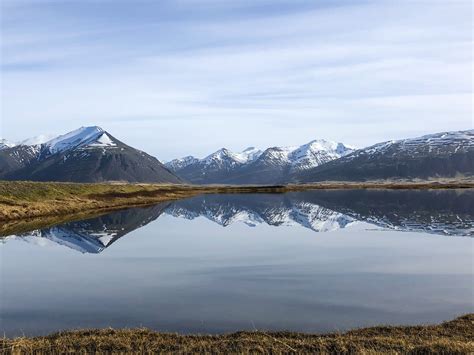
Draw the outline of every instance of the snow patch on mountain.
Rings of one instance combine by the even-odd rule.
[[[351,153],[354,149],[353,147],[339,143],[323,140],[314,140],[293,150],[289,155],[289,162],[291,166],[290,170],[295,171],[309,169],[339,158]]]
[[[57,137],[45,143],[45,145],[51,154],[55,154],[61,152],[80,146],[91,144],[101,137],[105,131],[101,128],[96,126],[90,127],[82,127],[78,129]]]
[[[259,157],[262,153],[262,151],[253,147],[249,147],[239,153],[234,153],[234,155],[240,162],[244,163],[248,163],[253,161]]]
[[[116,147],[117,145],[111,138],[108,134],[104,132],[94,141],[93,142],[86,145],[86,147],[94,147],[92,148],[101,147],[101,148],[108,147]]]
[[[257,162],[268,165],[288,167],[292,170],[298,170],[311,168],[346,155],[354,151],[353,147],[340,143],[323,140],[315,140],[301,146],[275,147],[269,148],[263,151],[251,146],[241,152],[236,153],[224,148],[222,148],[202,159],[189,156],[180,159],[176,159],[164,164],[175,172],[190,166],[195,166],[203,171],[203,174],[210,170],[229,170],[237,167],[241,167]]]
[[[175,170],[179,170],[196,163],[200,160],[192,156],[187,156],[179,159],[174,159],[164,164],[169,168]]]
[[[397,140],[393,140],[380,143],[355,151],[346,157],[346,159],[350,160],[363,155],[369,155],[382,154],[390,150],[393,150],[393,154],[412,152],[425,152],[431,154],[458,152],[460,150],[465,151],[474,149],[474,130],[443,132],[434,134],[426,135],[420,137]],[[445,149],[448,146],[452,146],[454,151]]]
[[[5,139],[0,139],[0,150],[1,150],[13,147],[15,146],[15,144],[10,142]]]
[[[238,163],[242,163],[244,162],[240,160],[238,155],[232,152],[225,148],[222,148],[204,158],[202,161],[205,165],[212,166],[220,166],[225,164],[225,162],[229,162],[232,164]]]
[[[25,160],[29,160],[35,158],[37,158],[41,150],[41,146],[39,145],[26,146],[21,145],[23,146],[13,146],[16,148],[9,151],[8,150],[8,155],[16,160],[21,163],[25,162]]]
[[[221,169],[225,170],[229,170],[235,167],[240,166],[253,161],[261,155],[262,151],[252,147],[250,147],[239,153],[235,153],[225,148],[222,148],[215,152],[201,159],[190,156],[171,160],[164,165],[174,171],[178,171],[192,165],[196,165],[204,169],[210,169],[217,170]]]
[[[250,147],[239,153],[235,153],[225,148],[223,148],[209,155],[200,161],[207,165],[222,165],[226,162],[233,164],[243,164],[248,163],[256,159],[261,153],[261,151],[253,147]]]

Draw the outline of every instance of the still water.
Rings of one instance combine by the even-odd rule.
[[[288,330],[308,332],[324,332],[380,324],[415,324],[447,320],[474,310],[473,283],[474,191],[412,191],[358,190],[354,191],[316,191],[276,194],[207,195],[145,208],[130,209],[95,218],[4,237],[0,243],[0,330],[8,336],[45,334],[59,330],[90,327],[148,327],[156,330],[185,333],[220,333],[241,330]]]

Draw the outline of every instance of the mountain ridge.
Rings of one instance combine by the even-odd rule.
[[[164,165],[179,176],[188,181],[199,184],[216,183],[246,184],[271,184],[284,183],[287,175],[293,172],[307,169],[338,158],[353,151],[353,147],[340,143],[319,139],[300,146],[280,147],[272,147],[262,150],[250,147],[241,152],[236,153],[224,148],[218,150],[201,159],[192,156],[171,160]]]
[[[360,149],[341,143],[320,139],[313,140],[300,146],[279,147],[275,146],[261,150],[251,146],[240,152],[234,152],[226,148],[222,148],[200,159],[190,155],[179,159],[174,159],[164,164],[154,157],[125,144],[98,126],[80,128],[56,137],[38,136],[16,143],[0,140],[0,179],[14,180],[89,182],[114,181],[133,182],[177,183],[188,182],[195,184],[264,185],[278,185],[292,183],[309,183],[323,181],[353,181],[433,179],[446,178],[474,178],[474,130],[443,132],[416,137],[382,142]]]
[[[407,179],[454,178],[460,176],[474,176],[474,130],[467,130],[435,133],[418,137],[387,141],[354,151],[347,155],[323,165],[315,167],[303,172],[292,174],[289,181],[296,182],[309,182],[346,180],[355,181],[390,179]]]

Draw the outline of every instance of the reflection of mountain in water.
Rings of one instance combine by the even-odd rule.
[[[84,253],[99,253],[109,246],[121,237],[149,223],[159,217],[167,205],[156,205],[156,206],[145,208],[136,208],[120,211],[94,218],[75,222],[71,222],[39,230],[35,230],[18,236],[28,242],[39,244],[45,244],[48,240]]]
[[[175,202],[168,207],[165,212],[174,216],[190,219],[203,216],[223,226],[239,221],[251,226],[263,223],[275,226],[298,224],[318,232],[324,232],[344,228],[358,221],[362,221],[389,229],[408,231],[417,231],[437,234],[469,236],[474,234],[474,193],[470,190],[463,191],[457,190],[313,190],[315,191],[296,192],[284,194],[230,195],[205,195]]]
[[[474,190],[372,190],[326,191],[322,190],[306,193],[304,199],[310,199],[314,202],[329,209],[337,211],[357,220],[366,222],[386,228],[398,230],[422,232],[445,235],[474,236]]]
[[[204,195],[146,208],[135,208],[77,222],[71,222],[40,230],[36,230],[19,236],[23,240],[33,243],[42,244],[49,242],[57,243],[85,253],[99,253],[123,236],[157,219],[163,212],[179,218],[193,219],[202,216],[223,226],[227,226],[235,222],[242,222],[252,227],[263,223],[274,226],[285,226],[300,225],[317,232],[324,232],[340,229],[361,221],[385,228],[406,231],[417,231],[445,235],[474,236],[474,191],[446,190],[402,191],[390,190],[317,190],[282,194],[248,194]]]
[[[318,232],[324,232],[342,228],[354,222],[355,219],[313,203],[303,198],[294,198],[293,194],[232,194],[228,195],[205,195],[183,200],[175,201],[164,212],[176,217],[191,219],[202,216],[223,226],[227,226],[235,222],[242,222],[252,227],[262,223],[274,226],[282,226],[301,225]]]

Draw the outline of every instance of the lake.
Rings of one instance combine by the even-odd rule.
[[[44,334],[74,328],[125,327],[146,327],[161,331],[187,333],[222,333],[243,330],[286,330],[308,332],[326,332],[382,324],[415,324],[440,322],[474,310],[473,291],[474,192],[470,190],[429,190],[425,191],[391,190],[334,190],[298,192],[282,194],[243,194],[207,195],[141,208],[128,209],[91,219],[67,223],[2,238],[0,244],[0,330],[8,336]]]

